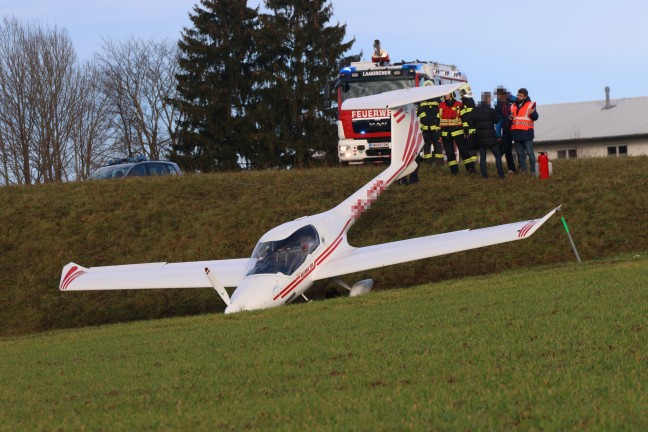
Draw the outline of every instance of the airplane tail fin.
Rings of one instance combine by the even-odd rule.
[[[391,164],[401,167],[400,171],[394,179],[396,180],[409,174],[415,170],[417,164],[414,160],[420,151],[423,144],[423,139],[420,131],[420,127],[415,109],[411,104],[392,109],[391,120],[392,151],[391,156]]]
[[[414,160],[420,151],[423,141],[414,104],[421,101],[437,98],[453,92],[459,88],[462,84],[447,84],[438,86],[429,86],[401,89],[364,97],[347,99],[343,104],[343,109],[348,110],[389,108],[391,112],[391,174],[388,178],[387,185],[392,182],[412,172],[416,167]]]

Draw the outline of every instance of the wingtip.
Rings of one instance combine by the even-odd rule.
[[[86,273],[87,273],[88,269],[73,262],[70,262],[63,268],[59,285],[59,291],[65,291],[74,280]]]
[[[528,237],[534,234],[548,219],[561,209],[562,204],[545,214],[545,216],[538,220],[532,222],[533,224],[529,226],[528,230],[520,237]]]

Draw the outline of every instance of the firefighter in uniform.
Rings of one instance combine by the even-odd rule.
[[[460,88],[462,107],[460,114],[463,122],[464,136],[465,134],[468,150],[471,155],[471,161],[475,164],[477,163],[476,150],[478,147],[476,137],[476,129],[470,126],[472,116],[472,112],[475,107],[475,103],[469,83],[465,83]]]
[[[461,115],[462,104],[454,99],[454,95],[452,93],[444,96],[444,101],[439,104],[439,113],[441,136],[447,159],[449,168],[452,174],[458,174],[458,169],[456,156],[454,147],[456,143],[460,155],[464,162],[466,170],[471,173],[475,173],[475,162],[467,147]]]
[[[443,150],[440,142],[439,109],[440,98],[435,98],[421,102],[418,107],[417,113],[419,120],[421,132],[424,140],[423,155],[422,157],[423,161],[428,163],[433,161],[438,165],[443,165]],[[426,81],[425,86],[432,85],[432,81]]]

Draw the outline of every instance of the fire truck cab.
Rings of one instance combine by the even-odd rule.
[[[354,62],[340,70],[336,83],[338,100],[338,153],[340,162],[347,164],[359,164],[369,162],[382,162],[389,161],[391,154],[391,137],[390,110],[383,108],[360,110],[342,110],[343,102],[350,98],[361,97],[404,88],[422,86],[426,80],[431,80],[436,85],[460,82],[467,82],[467,77],[454,66],[431,61],[418,61],[389,64],[385,62]]]

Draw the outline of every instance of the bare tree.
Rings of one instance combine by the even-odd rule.
[[[72,137],[80,115],[81,76],[76,64],[76,53],[66,32],[55,30],[47,32],[37,31],[33,37],[35,51],[30,55],[28,66],[32,75],[33,113],[37,125],[34,145],[32,146],[33,161],[37,168],[40,180],[44,182],[59,182],[67,178],[68,169],[74,158],[73,154]]]
[[[173,130],[177,121],[178,113],[175,107],[166,102],[175,95],[175,75],[177,71],[178,48],[167,41],[143,40],[131,39],[125,42],[117,42],[110,40],[104,40],[102,53],[97,57],[103,74],[104,91],[111,105],[112,127],[116,134],[117,146],[127,155],[141,154],[156,159],[168,153],[173,139]]]
[[[104,160],[114,151],[111,145],[113,141],[109,117],[109,102],[102,90],[101,74],[95,62],[87,62],[83,67],[80,77],[79,114],[72,138],[74,159],[74,176],[78,179],[86,179],[99,164],[99,160]]]
[[[15,19],[3,18],[3,25],[0,29],[0,132],[3,178],[5,184],[15,183],[22,184],[28,184],[32,182],[33,174],[30,156],[30,146],[35,129],[35,121],[30,109],[33,104],[33,94],[30,90],[32,77],[29,70],[26,66],[30,55],[33,51],[33,42],[30,37],[32,26],[23,26]]]
[[[14,18],[4,18],[0,33],[0,149],[2,179],[5,184],[15,183],[24,184],[47,182],[58,182],[77,177],[75,164],[76,158],[75,138],[83,117],[83,95],[88,92],[82,87],[88,84],[76,63],[76,54],[66,30],[44,29],[37,25],[21,23]]]
[[[78,65],[75,51],[65,30],[42,28],[38,25],[22,23],[14,18],[4,18],[0,27],[0,184],[27,184],[87,178],[102,160],[119,153],[142,154],[155,159],[166,154],[171,146],[179,114],[176,107],[167,102],[175,96],[175,75],[177,71],[178,47],[166,41],[138,41],[133,39],[123,43],[104,41],[104,52],[82,66]]]

